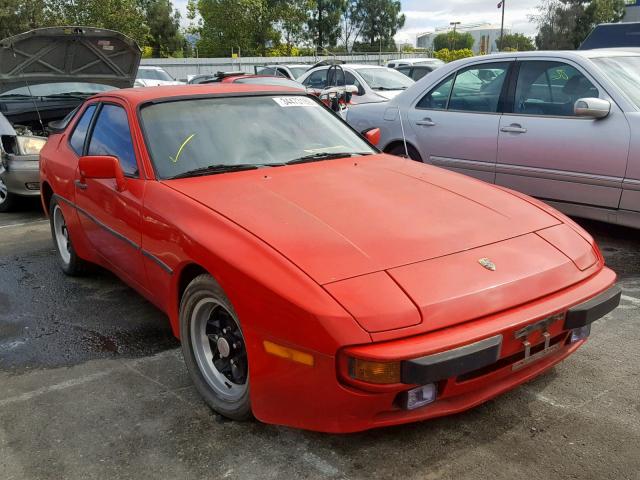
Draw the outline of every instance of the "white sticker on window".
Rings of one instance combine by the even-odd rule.
[[[282,107],[317,107],[320,105],[310,98],[302,96],[279,96],[277,97],[273,97],[273,99],[276,103]]]

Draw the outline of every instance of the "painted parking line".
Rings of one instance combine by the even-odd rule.
[[[32,225],[38,225],[43,223],[47,223],[50,221],[46,220],[40,220],[36,221],[10,224],[0,226],[0,229],[8,228],[12,227],[16,227]]]
[[[635,305],[640,306],[640,299],[638,298],[627,295],[621,295],[621,299],[629,302]]]

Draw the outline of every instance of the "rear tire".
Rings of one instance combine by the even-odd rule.
[[[186,366],[197,389],[205,401],[213,410],[230,419],[242,421],[252,418],[249,394],[248,362],[245,342],[236,313],[221,287],[209,274],[202,274],[195,278],[186,288],[181,300],[180,309],[180,329],[183,354]]]
[[[56,246],[58,262],[66,275],[73,276],[79,276],[86,272],[87,264],[85,261],[78,257],[73,246],[62,210],[57,200],[53,197],[49,205],[49,216],[52,236],[55,247]]]
[[[422,159],[419,153],[411,144],[407,144],[408,157],[404,144],[397,144],[387,151],[387,153],[405,158],[409,158],[422,163]]]

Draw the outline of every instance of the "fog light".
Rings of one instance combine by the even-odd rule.
[[[40,183],[38,182],[27,182],[26,184],[25,182],[25,187],[29,190],[39,190],[40,188]]]
[[[427,405],[435,401],[437,396],[437,388],[435,383],[431,383],[410,390],[401,394],[400,401],[401,405],[404,409],[411,410]]]
[[[590,335],[591,323],[582,327],[572,329],[571,334],[570,343],[574,343],[581,340],[586,339]]]

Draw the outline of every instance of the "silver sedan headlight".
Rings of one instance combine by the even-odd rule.
[[[47,139],[43,137],[29,136],[18,136],[16,137],[19,150],[21,155],[38,155],[45,144]]]

